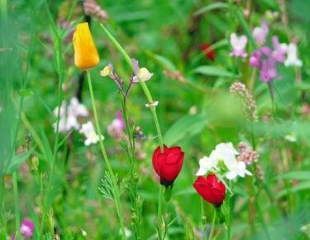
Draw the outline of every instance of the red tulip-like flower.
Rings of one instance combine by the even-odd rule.
[[[201,176],[198,177],[193,185],[197,192],[201,195],[203,199],[210,203],[216,205],[214,206],[219,207],[221,205],[225,198],[226,194],[226,188],[224,184],[213,174],[209,174],[207,177]]]
[[[160,183],[166,187],[172,185],[174,181],[180,172],[182,168],[184,156],[184,153],[181,148],[177,146],[175,147],[168,147],[164,145],[164,147],[161,151],[160,147],[157,147],[154,152],[152,158],[153,168],[160,178]]]
[[[206,58],[207,58],[212,61],[214,61],[214,60],[216,56],[216,54],[214,50],[208,43],[205,43],[200,46],[200,50],[205,54]]]

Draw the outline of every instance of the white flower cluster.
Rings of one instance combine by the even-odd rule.
[[[233,147],[232,143],[219,143],[211,153],[209,157],[205,156],[199,160],[199,169],[196,174],[197,176],[201,176],[205,175],[209,172],[218,172],[222,173],[224,167],[224,175],[227,179],[232,180],[237,178],[238,176],[243,177],[247,175],[252,175],[246,168],[246,163],[243,161],[239,161],[237,157],[240,153]]]
[[[97,143],[98,141],[103,139],[103,137],[97,135],[94,129],[93,125],[91,121],[89,121],[84,124],[80,124],[78,120],[79,117],[85,117],[89,116],[89,112],[85,106],[79,102],[77,98],[74,97],[70,100],[69,104],[65,101],[63,101],[60,107],[56,107],[53,112],[57,118],[59,112],[59,119],[58,132],[66,133],[72,130],[79,130],[79,132],[83,134],[87,139],[83,142],[86,146]],[[57,121],[53,125],[54,130],[57,131]]]

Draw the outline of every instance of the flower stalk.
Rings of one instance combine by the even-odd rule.
[[[144,81],[139,81],[139,83],[148,101],[156,129],[159,140],[160,148],[161,152],[163,152],[164,148],[164,143],[159,123],[158,118],[156,111],[156,106],[153,105],[154,102],[151,93],[148,88]],[[158,198],[158,235],[159,239],[163,239],[165,238],[166,226],[164,218],[162,218],[163,213],[162,212],[162,204],[163,188],[160,186]],[[114,45],[124,57],[127,63],[134,72],[134,67],[132,61],[132,60],[124,49],[109,31],[103,24],[100,24],[101,27],[111,41]],[[162,230],[162,225],[164,226],[165,230]]]
[[[117,49],[118,49],[125,59],[127,63],[131,68],[133,71],[134,69],[131,58],[129,56],[122,46],[119,43],[109,31],[103,24],[100,24],[101,27],[111,41]],[[151,106],[150,108],[155,125],[158,137],[161,150],[163,150],[164,146],[164,143],[162,135],[156,110],[155,106]],[[144,81],[139,81],[141,87],[148,101],[148,104],[152,105],[154,101],[153,100],[151,93],[148,88]]]
[[[109,160],[105,147],[103,143],[103,139],[100,139],[99,144],[102,155],[109,174],[110,174],[113,186],[112,187],[112,192],[114,200],[115,206],[121,229],[123,239],[125,239],[125,232],[123,218],[120,205],[120,193],[117,185],[117,181],[114,173]],[[91,76],[89,70],[85,73],[87,74],[87,78],[88,84],[91,100],[94,116],[95,121],[95,125],[98,136],[102,136],[102,132],[99,123],[97,111],[95,104],[95,100],[92,83]]]

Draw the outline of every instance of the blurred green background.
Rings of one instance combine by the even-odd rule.
[[[233,239],[309,239],[310,225],[309,207],[310,193],[310,136],[309,111],[310,70],[309,45],[310,1],[279,1],[272,0],[254,1],[152,0],[97,0],[98,4],[109,14],[109,20],[103,22],[133,58],[137,59],[155,75],[147,83],[155,99],[159,101],[158,114],[166,145],[181,145],[186,154],[183,170],[174,185],[173,198],[166,207],[171,222],[168,239],[201,239],[200,218],[201,200],[192,187],[200,156],[208,155],[217,143],[231,141],[236,145],[241,141],[251,142],[253,130],[257,149],[260,155],[259,164],[264,174],[264,186],[268,186],[267,194],[264,187],[256,185],[257,203],[255,207],[255,232],[248,225],[249,192],[247,188],[248,179],[241,179],[235,184],[233,199]],[[55,121],[53,111],[57,104],[57,54],[55,49],[60,49],[64,68],[63,98],[69,100],[77,91],[79,72],[73,64],[73,52],[70,34],[76,23],[83,21],[84,16],[80,1],[1,0],[0,69],[0,156],[2,181],[5,187],[1,189],[1,238],[15,231],[12,174],[18,168],[19,204],[21,216],[30,216],[38,226],[41,216],[42,187],[45,187],[49,159],[47,155],[51,152],[55,136],[52,125]],[[49,219],[56,225],[55,232],[63,239],[118,239],[119,231],[111,201],[103,198],[98,190],[103,172],[103,162],[97,145],[86,147],[80,134],[73,132],[70,138],[70,154],[65,165],[68,145],[64,144],[59,148],[53,186],[47,198],[54,211]],[[298,48],[303,67],[299,69],[281,67],[279,71],[280,79],[275,81],[275,111],[272,107],[267,86],[257,79],[251,89],[257,103],[259,121],[253,125],[244,117],[242,103],[229,94],[229,86],[236,81],[247,82],[250,72],[246,63],[230,57],[229,35],[233,32],[247,34],[264,19],[269,19],[271,35],[278,35],[281,42],[289,42],[294,38],[298,39]],[[150,112],[145,107],[146,100],[139,86],[134,86],[130,93],[128,105],[131,123],[143,130],[145,137],[139,141],[142,156],[139,162],[138,190],[143,200],[142,215],[143,239],[156,239],[155,224],[156,220],[158,184],[154,176],[151,163],[151,153],[158,143]],[[92,31],[101,59],[100,65],[92,70],[92,74],[101,126],[105,129],[121,108],[120,97],[114,82],[99,75],[99,71],[107,64],[111,62],[118,73],[127,81],[131,73],[123,58],[108,40],[99,25],[100,20],[92,18]],[[122,201],[126,214],[126,226],[130,229],[130,208],[127,190],[128,186],[128,160],[124,150],[124,142],[118,142],[107,136],[105,142],[112,161],[113,168],[117,170],[122,188]],[[201,51],[200,46],[205,43],[212,45],[216,53],[215,61],[207,59]],[[91,110],[91,104],[87,87],[84,82],[83,93],[83,103]],[[57,41],[52,31],[55,26],[63,33],[61,41]],[[218,239],[224,239],[225,226],[218,223]],[[42,236],[38,227],[34,239],[51,239],[51,233]],[[251,12],[249,17],[242,14],[250,5]],[[38,138],[42,144],[44,151],[38,148]],[[286,7],[284,14],[280,6],[284,2]],[[250,43],[247,50],[252,51],[255,46]],[[287,26],[283,20],[283,14],[288,18]],[[302,81],[295,81],[298,73]],[[68,136],[61,135],[62,140]],[[84,237],[82,230],[88,234]]]

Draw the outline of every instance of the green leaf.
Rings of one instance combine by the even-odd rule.
[[[276,198],[280,198],[289,194],[294,193],[301,191],[307,190],[308,192],[310,189],[310,181],[306,181],[302,182],[295,186],[287,190],[286,189],[281,191],[277,194]]]
[[[241,10],[237,7],[232,7],[232,10],[235,15],[239,21],[248,38],[250,42],[254,46],[256,46],[256,44],[251,32],[250,28],[247,22],[244,17],[244,16]]]
[[[192,137],[194,135],[202,131],[205,126],[207,122],[206,115],[204,114],[200,114],[196,115],[189,115],[185,116],[180,119],[169,128],[164,137],[164,142],[169,145],[173,145],[178,142],[186,138]]]
[[[24,97],[31,96],[34,94],[32,90],[30,89],[20,89],[22,90],[18,90],[20,91],[18,92],[20,96]]]
[[[284,173],[286,174],[281,174],[281,175],[277,177],[277,179],[281,179],[294,180],[310,180],[310,171],[292,171],[294,172]]]
[[[18,169],[20,165],[30,157],[34,150],[35,149],[32,149],[27,152],[22,153],[14,156],[13,157],[11,160],[10,164],[9,164],[7,169],[7,173],[11,173]]]
[[[237,77],[237,75],[233,73],[228,71],[225,69],[221,67],[213,66],[200,66],[193,70],[194,73],[202,74],[207,76],[211,76],[224,77],[233,78]]]
[[[203,13],[217,9],[224,9],[228,8],[228,4],[226,3],[221,2],[217,2],[215,3],[209,4],[206,6],[201,8],[193,14],[195,15],[195,16],[203,14]]]
[[[172,71],[176,71],[176,67],[173,62],[172,62],[167,58],[163,56],[155,54],[149,51],[148,50],[147,54],[156,61],[164,68]]]
[[[310,84],[309,83],[301,82],[303,83],[296,84],[296,88],[299,90],[304,91],[308,91],[309,93],[310,89]]]

